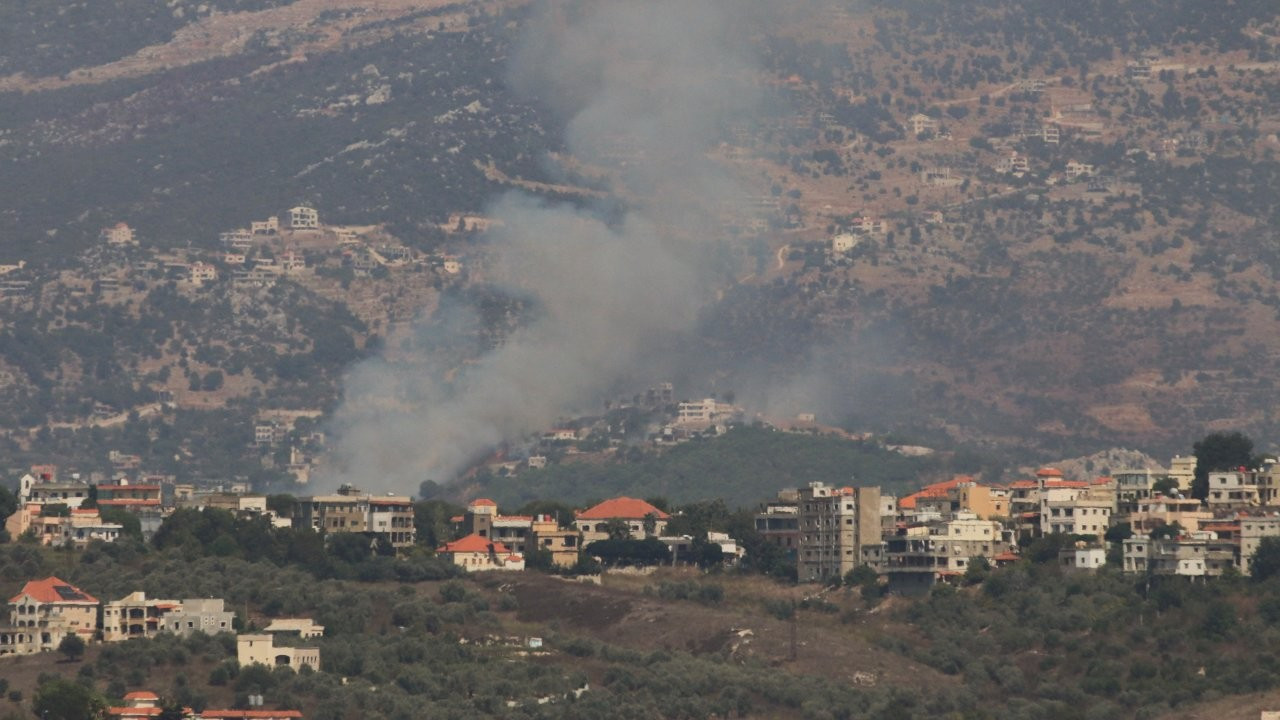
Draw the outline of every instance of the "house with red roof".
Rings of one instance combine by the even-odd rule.
[[[494,501],[486,498],[479,498],[468,503],[466,515],[453,518],[454,523],[464,532],[481,536],[502,544],[515,553],[525,555],[535,548],[551,553],[552,565],[569,568],[577,562],[580,539],[576,530],[561,528],[558,518],[548,515],[502,515]]]
[[[277,720],[300,720],[304,717],[299,710],[280,710],[254,709],[250,710],[216,709],[208,709],[197,713],[190,708],[183,708],[183,717],[189,720],[229,720],[234,719]],[[106,708],[108,717],[125,719],[158,717],[162,712],[160,698],[154,693],[147,691],[134,691],[124,696],[124,706]]]
[[[501,542],[495,541],[477,534],[471,534],[458,540],[447,543],[437,549],[438,554],[469,572],[492,570],[518,571],[526,569],[524,556],[513,551]]]
[[[55,650],[66,636],[76,634],[87,642],[92,641],[97,628],[98,600],[66,582],[52,576],[41,580],[28,581],[10,601],[10,627],[0,628],[0,654],[26,654]]]
[[[604,501],[575,515],[574,526],[581,534],[584,545],[599,540],[608,539],[608,527],[612,521],[619,521],[625,524],[631,539],[646,539],[663,535],[670,516],[647,501],[626,497],[619,497]]]

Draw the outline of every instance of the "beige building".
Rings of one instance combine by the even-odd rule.
[[[577,514],[574,521],[575,528],[580,534],[584,545],[608,538],[608,528],[613,521],[619,521],[626,525],[630,538],[637,539],[655,538],[664,535],[669,518],[668,514],[644,500],[626,497],[619,497],[604,501]]]
[[[1198,531],[1202,523],[1213,520],[1213,513],[1203,507],[1200,501],[1193,498],[1174,498],[1156,495],[1151,498],[1137,502],[1135,511],[1129,514],[1129,520],[1132,530],[1136,536],[1147,536],[1159,526],[1178,524],[1184,531]]]
[[[27,582],[19,593],[10,600],[10,618],[8,627],[0,628],[0,654],[26,654],[55,650],[67,635],[76,634],[86,642],[91,642],[96,632],[99,601],[55,576],[43,580]]]
[[[289,229],[315,229],[319,228],[318,212],[314,209],[302,206],[289,209]]]
[[[1175,456],[1170,462],[1168,476],[1176,482],[1180,491],[1185,493],[1190,491],[1194,479],[1197,466],[1197,462],[1195,456]]]
[[[1239,568],[1242,574],[1250,576],[1253,558],[1257,551],[1263,537],[1273,537],[1280,536],[1280,516],[1271,515],[1261,516],[1243,515],[1239,517],[1240,529],[1239,537],[1240,547]]]
[[[1242,469],[1234,471],[1217,471],[1208,473],[1208,494],[1205,501],[1209,508],[1239,508],[1260,505],[1259,489],[1254,472]]]
[[[318,624],[308,618],[276,618],[263,631],[267,633],[294,634],[303,639],[317,638],[324,636],[324,626]]]
[[[305,666],[315,670],[320,670],[320,650],[315,647],[292,647],[278,646],[274,644],[275,636],[270,634],[246,634],[237,636],[237,658],[241,667],[253,664],[260,664],[271,668],[286,667],[295,670]]]
[[[525,560],[523,555],[514,552],[500,542],[494,541],[476,534],[472,534],[437,548],[437,553],[449,561],[469,572],[477,572],[490,570],[521,571],[525,569]]]
[[[107,642],[116,642],[134,638],[151,638],[163,632],[184,636],[197,632],[203,632],[210,635],[233,631],[234,613],[226,610],[222,599],[187,599],[183,600],[149,599],[144,592],[137,591],[119,600],[106,603],[103,608],[102,620],[103,640]]]
[[[797,565],[799,580],[805,582],[819,582],[841,577],[862,563],[864,546],[878,545],[882,542],[880,489],[876,487],[854,488],[833,488],[820,482],[798,490],[799,542]]]

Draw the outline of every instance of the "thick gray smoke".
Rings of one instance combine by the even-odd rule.
[[[706,252],[723,215],[739,193],[707,153],[727,124],[750,114],[757,101],[740,24],[754,4],[740,0],[591,0],[542,7],[528,26],[511,68],[515,88],[560,115],[567,127],[566,143],[574,156],[613,170],[629,209],[622,219],[605,224],[592,213],[512,193],[496,201],[489,213],[503,223],[489,237],[497,263],[486,271],[514,293],[534,299],[536,319],[447,383],[418,363],[404,366],[379,358],[352,369],[344,402],[335,417],[336,445],[328,481],[349,480],[374,490],[414,491],[424,478],[448,481],[490,447],[545,427],[575,410],[594,408],[624,378],[653,374],[655,364],[680,364],[668,350],[695,329],[697,311],[710,299],[718,275],[710,269]],[[424,333],[438,332],[438,317],[424,324]]]

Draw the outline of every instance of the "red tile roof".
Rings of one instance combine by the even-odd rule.
[[[25,584],[20,592],[11,599],[10,603],[16,602],[24,596],[29,596],[41,603],[50,603],[80,605],[97,605],[100,601],[66,582],[52,576],[46,579],[29,581]]]
[[[1056,468],[1042,468],[1036,472],[1037,477],[1062,477],[1063,475],[1062,471]]]
[[[98,506],[158,506],[162,503],[160,499],[152,498],[114,498],[110,499],[98,499]]]
[[[486,498],[480,498],[473,501],[469,504],[473,506],[488,506],[495,507],[497,506],[496,502]]]
[[[577,519],[591,520],[626,519],[642,519],[651,514],[660,519],[669,519],[669,515],[646,501],[627,497],[619,497],[604,501],[593,507],[581,512],[576,515]]]
[[[437,549],[437,552],[444,553],[466,552],[473,553],[491,553],[504,555],[509,554],[513,552],[500,542],[495,542],[478,534],[472,534],[458,540],[446,544]]]
[[[963,483],[971,483],[975,481],[971,476],[959,475],[949,480],[929,485],[914,493],[899,500],[898,505],[899,509],[915,509],[919,499],[945,497],[950,490]]]
[[[125,700],[158,700],[159,696],[152,692],[146,691],[135,691],[127,694],[122,698]]]
[[[200,717],[204,717],[211,720],[215,717],[250,717],[259,717],[263,720],[272,720],[276,717],[302,717],[302,710],[207,710],[200,713]]]

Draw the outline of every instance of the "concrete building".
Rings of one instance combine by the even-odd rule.
[[[1242,574],[1251,575],[1253,559],[1263,538],[1280,536],[1280,516],[1272,515],[1257,516],[1241,515],[1239,519],[1239,568]]]
[[[89,482],[81,481],[77,475],[66,481],[58,481],[55,468],[51,466],[43,466],[37,472],[23,476],[19,483],[19,501],[24,504],[30,503],[43,504],[63,504],[70,508],[78,508],[89,496]]]
[[[1049,487],[1042,490],[1040,519],[1041,533],[1057,533],[1094,536],[1101,541],[1109,526],[1111,514],[1115,504],[1115,493],[1104,488]]]
[[[1168,476],[1178,484],[1178,489],[1185,494],[1189,493],[1195,477],[1197,462],[1195,456],[1175,456],[1171,459]]]
[[[1232,471],[1218,471],[1208,473],[1208,494],[1205,501],[1209,508],[1240,508],[1260,505],[1260,494],[1254,471],[1243,469]]]
[[[1081,544],[1077,546],[1059,551],[1059,563],[1062,569],[1080,571],[1095,571],[1106,565],[1106,548],[1099,546],[1091,546]]]
[[[1150,498],[1137,501],[1135,510],[1129,514],[1129,520],[1133,533],[1138,536],[1147,536],[1158,527],[1176,524],[1184,531],[1198,531],[1202,523],[1210,521],[1215,517],[1211,511],[1204,509],[1200,501],[1192,498],[1168,497],[1158,494]]]
[[[794,556],[799,546],[799,514],[795,491],[780,492],[778,500],[763,504],[754,517],[755,528],[758,534],[767,541],[785,549],[789,555]],[[785,500],[784,494],[790,498]]]
[[[413,547],[416,541],[416,531],[414,522],[413,500],[408,496],[385,496],[383,497],[371,497],[369,501],[369,532],[376,537],[384,539],[398,551]]]
[[[116,484],[101,484],[96,487],[97,502],[100,507],[115,507],[135,511],[146,509],[160,509],[163,504],[163,486],[157,482],[134,484],[123,480]]]
[[[886,538],[882,571],[888,578],[891,591],[907,594],[915,594],[925,591],[938,581],[965,573],[975,557],[983,557],[989,561],[998,555],[1011,551],[1015,546],[1012,531],[1006,530],[999,521],[981,519],[971,512],[957,512],[952,519],[902,529],[897,535]]]
[[[368,535],[371,540],[383,540],[398,551],[412,546],[416,541],[416,531],[414,527],[412,499],[407,496],[374,496],[362,493],[356,488],[345,484],[333,495],[304,496],[297,499],[292,515],[294,528],[309,528],[318,532],[333,533],[360,533]]]
[[[1219,539],[1211,532],[1194,532],[1174,538],[1156,539],[1135,536],[1123,542],[1123,571],[1131,573],[1144,573],[1190,577],[1204,577],[1219,576],[1229,567],[1235,567],[1238,548],[1232,541]]]
[[[133,638],[151,638],[163,632],[184,636],[197,632],[203,632],[210,635],[233,631],[234,613],[226,610],[222,599],[188,599],[184,600],[150,599],[140,590],[118,600],[106,603],[103,608],[102,620],[103,640],[107,642],[118,642]]]
[[[812,483],[798,492],[799,542],[797,557],[798,579],[805,582],[820,582],[843,576],[862,563],[863,546],[881,544],[880,491],[878,487],[849,488],[834,488],[821,483]]]
[[[271,668],[286,667],[295,670],[305,666],[316,670],[320,670],[320,650],[314,647],[283,647],[274,645],[275,636],[268,634],[246,634],[237,636],[237,658],[241,668],[253,664],[261,664]]]
[[[1168,476],[1168,472],[1162,469],[1132,469],[1118,472],[1113,475],[1116,487],[1117,512],[1122,513],[1132,512],[1136,507],[1138,501],[1147,499],[1152,496],[1154,483]]]
[[[318,212],[314,209],[302,206],[289,209],[289,228],[294,230],[303,229],[319,229]]]

